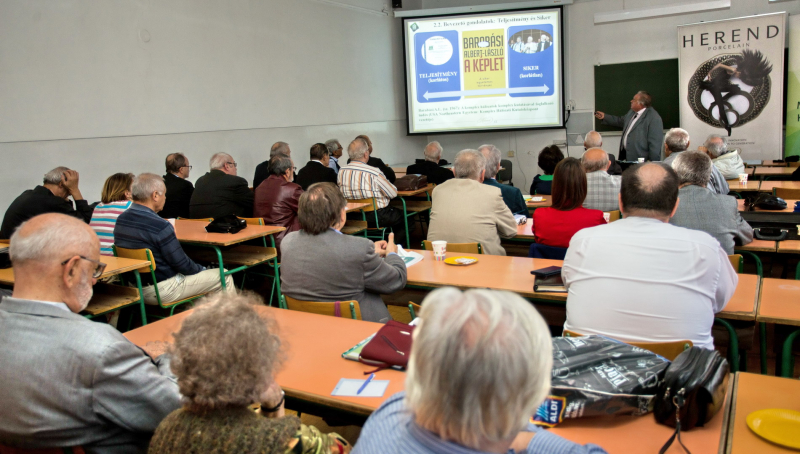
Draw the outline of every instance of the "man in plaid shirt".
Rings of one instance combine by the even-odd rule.
[[[616,175],[609,175],[607,171],[610,165],[610,161],[607,153],[603,150],[599,148],[591,148],[582,155],[581,162],[583,167],[586,172],[587,182],[587,195],[582,207],[590,209],[596,209],[606,212],[608,211],[619,210],[619,195],[621,184],[621,177]]]
[[[397,196],[397,189],[386,177],[380,169],[368,165],[369,155],[369,146],[362,138],[355,138],[348,147],[348,153],[351,163],[341,167],[338,176],[338,184],[345,198],[349,200],[358,199],[375,198],[379,227],[391,227],[398,242],[405,237],[405,232],[402,211],[389,205],[390,200]],[[368,213],[367,220],[370,227],[375,227],[374,216]],[[357,219],[362,219],[359,213]]]

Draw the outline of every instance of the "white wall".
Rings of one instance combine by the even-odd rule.
[[[164,156],[173,151],[185,152],[194,167],[192,181],[207,171],[210,155],[221,150],[231,153],[240,165],[239,174],[251,181],[255,166],[266,158],[270,144],[281,139],[290,143],[298,167],[305,164],[311,144],[335,137],[345,144],[358,134],[367,133],[373,140],[376,155],[388,162],[409,162],[424,145],[424,137],[406,137],[402,49],[399,19],[377,13],[388,4],[388,0],[343,0],[345,8],[326,0],[163,0],[156,2],[128,0],[3,0],[0,5],[0,158],[4,164],[0,205],[2,211],[22,191],[40,183],[45,171],[64,164],[81,172],[81,190],[88,201],[98,200],[103,180],[114,172],[164,172]]]
[[[574,4],[565,6],[565,99],[575,99],[578,112],[592,112],[594,108],[594,65],[678,58],[677,25],[783,11],[793,14],[800,14],[800,0],[795,0],[769,4],[767,0],[732,0],[731,9],[695,14],[689,14],[607,24],[594,25],[594,13],[675,3],[682,0],[576,0]],[[544,146],[552,144],[554,139],[566,140],[564,129],[550,131],[472,134],[467,136],[453,135],[442,135],[430,136],[431,140],[439,140],[445,149],[445,157],[450,160],[463,147],[474,148],[485,142],[493,143],[503,150],[515,149],[517,158],[510,158],[514,163],[514,184],[525,192],[529,189],[533,174],[542,172],[536,164],[538,153]],[[425,8],[435,8],[510,3],[515,0],[422,0]],[[605,137],[604,148],[615,154],[619,147],[619,135]],[[583,151],[582,147],[570,147],[569,154],[579,157]],[[638,87],[631,87],[631,96],[637,91]],[[653,105],[658,110],[658,99]],[[524,179],[521,170],[525,171]]]

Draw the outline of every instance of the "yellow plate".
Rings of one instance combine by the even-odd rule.
[[[458,266],[464,266],[471,265],[477,263],[478,259],[474,257],[469,257],[463,256],[461,257],[451,257],[444,260],[446,264]]]
[[[765,409],[750,413],[747,417],[746,421],[749,428],[759,436],[769,441],[777,444],[795,449],[800,449],[800,412],[786,409]]]

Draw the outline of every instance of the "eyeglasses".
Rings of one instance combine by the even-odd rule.
[[[294,167],[292,167],[293,172],[296,172],[297,171],[297,167],[292,166]]]
[[[235,166],[233,167],[237,167],[237,163],[235,162],[228,162],[225,164],[229,164]]]
[[[99,278],[103,273],[107,265],[106,263],[103,263],[98,260],[93,260],[81,255],[78,255],[79,258],[89,261],[96,264],[96,267],[93,273],[92,278]],[[70,258],[60,263],[62,266],[66,265],[72,258]]]
[[[183,166],[180,168],[187,168],[191,170],[193,166],[189,165],[190,166]]]

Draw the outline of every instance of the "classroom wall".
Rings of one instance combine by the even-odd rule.
[[[730,9],[694,14],[689,14],[606,24],[594,25],[594,13],[662,5],[668,3],[679,3],[679,0],[576,0],[574,4],[565,6],[564,32],[566,45],[565,52],[565,100],[575,100],[578,113],[588,113],[594,110],[594,65],[627,62],[678,58],[677,35],[677,25],[740,17],[751,15],[785,11],[794,14],[800,13],[800,0],[793,0],[771,4],[764,0],[733,0]],[[566,142],[565,130],[551,131],[491,133],[470,136],[450,135],[431,135],[428,139],[440,141],[445,149],[446,158],[450,160],[462,146],[476,147],[485,142],[492,142],[506,152],[506,145],[515,147],[516,157],[511,159],[514,163],[514,184],[525,192],[529,188],[532,176],[542,171],[535,165],[539,150],[557,140]],[[423,5],[426,9],[433,8],[495,4],[516,3],[512,0],[423,0]],[[619,147],[619,135],[606,135],[604,139],[604,149],[616,153]],[[579,157],[583,150],[582,146],[570,146],[569,154]],[[631,96],[637,91],[637,87],[631,87]],[[658,100],[654,100],[654,107],[658,110]],[[525,176],[519,172],[524,169]],[[621,115],[625,112],[613,112]]]
[[[371,135],[377,156],[388,162],[409,162],[424,145],[424,137],[406,137],[402,49],[399,19],[379,12],[390,7],[385,0],[162,0],[158,2],[126,0],[59,0],[3,0],[0,4],[0,153],[4,168],[0,189],[0,210],[4,210],[19,193],[40,183],[44,172],[63,164],[81,172],[81,191],[90,202],[98,200],[103,180],[114,172],[164,172],[164,157],[175,150],[187,153],[193,166],[192,181],[207,171],[209,156],[218,151],[230,152],[239,164],[239,174],[251,181],[255,166],[267,158],[270,145],[279,140],[290,142],[297,167],[305,165],[311,144],[337,137],[345,145],[360,133]],[[421,0],[410,0],[406,7],[421,7]]]

